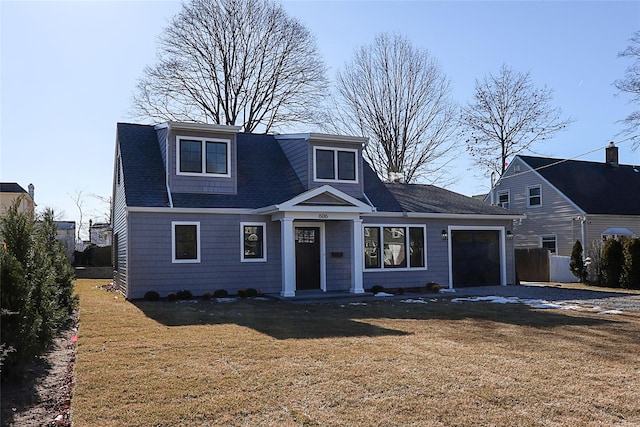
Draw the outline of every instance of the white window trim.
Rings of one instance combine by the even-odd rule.
[[[176,174],[183,176],[218,177],[227,178],[231,177],[231,142],[229,139],[213,138],[207,138],[187,136],[176,136]],[[202,172],[199,173],[195,172],[180,172],[180,145],[182,140],[199,141],[201,142],[201,163],[202,161],[201,168]],[[227,174],[206,173],[206,142],[212,142],[225,143],[227,146],[226,154],[227,170]]]
[[[240,222],[240,248],[241,262],[267,262],[267,230],[265,222]],[[263,229],[263,239],[262,243],[263,249],[263,258],[245,258],[244,251],[244,226],[261,226]]]
[[[526,192],[527,208],[541,208],[543,203],[542,194],[542,187],[541,183],[536,185],[526,186]],[[531,201],[530,189],[534,189],[532,188],[539,188],[540,192],[539,196],[535,196],[540,198],[540,204],[536,205],[531,205],[530,201]]]
[[[366,267],[365,263],[365,259],[364,255],[362,264],[363,272],[398,271],[413,271],[428,270],[427,241],[427,232],[425,224],[363,224],[362,229],[362,236],[361,249],[364,253],[365,245],[365,237],[364,228],[380,228],[380,233],[381,245],[384,246],[384,233],[383,228],[405,228],[405,246],[407,253],[410,246],[410,235],[409,228],[423,228],[424,267],[410,267],[410,253],[407,257],[407,267],[400,268],[398,267],[384,267],[384,259],[382,255],[380,261],[381,266],[377,268]]]
[[[540,235],[539,242],[539,246],[540,248],[544,248],[543,244],[543,240],[546,238],[553,238],[555,243],[555,252],[551,252],[557,255],[558,251],[558,239],[557,234],[546,234],[544,235]]]
[[[315,182],[334,182],[357,184],[359,181],[359,172],[358,163],[359,165],[358,150],[356,149],[332,147],[317,146],[313,146],[313,178]],[[317,150],[333,151],[334,155],[334,173],[335,179],[323,179],[317,178],[317,171],[316,154]],[[354,159],[355,165],[354,163],[355,179],[353,180],[344,180],[338,179],[338,157],[337,153],[340,151],[349,152],[355,153]]]
[[[506,190],[498,190],[497,193],[497,205],[506,209],[509,209],[511,199],[510,194],[510,190],[508,189]],[[507,196],[507,207],[504,207],[500,201],[500,197],[502,194],[506,194]]]
[[[171,225],[172,241],[172,263],[200,263],[201,259],[201,241],[200,226],[200,222],[194,221],[172,221]],[[175,247],[175,232],[176,226],[181,225],[196,225],[196,243],[197,257],[194,259],[176,259]]]

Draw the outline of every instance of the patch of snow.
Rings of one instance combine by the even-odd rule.
[[[472,302],[487,302],[503,304],[507,304],[518,303],[528,305],[535,309],[549,309],[572,310],[581,310],[582,307],[575,305],[567,305],[563,303],[557,303],[539,299],[521,299],[517,297],[482,296],[476,297],[461,297],[452,299],[452,302],[461,302],[465,301]]]
[[[427,304],[427,302],[421,299],[405,299],[407,300],[402,300],[399,302],[406,303],[414,303],[423,304]]]
[[[597,313],[600,314],[606,315],[611,314],[622,314],[622,311],[618,310],[606,310],[608,311],[604,311]]]
[[[228,298],[216,298],[216,301],[222,303],[226,303],[235,302],[236,300],[236,298],[226,297]]]
[[[367,304],[368,303],[360,302],[351,302],[353,303],[349,303],[349,305],[354,306],[366,306]]]
[[[439,290],[439,293],[453,293],[458,292],[455,289],[451,288],[443,288]]]
[[[379,292],[374,295],[376,297],[390,297],[395,295],[393,294],[392,294],[384,292]]]
[[[560,304],[553,303],[547,302],[541,302],[543,303],[529,305],[533,308],[538,309],[564,309],[565,307]]]

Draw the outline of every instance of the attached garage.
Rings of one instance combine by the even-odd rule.
[[[449,230],[450,254],[451,263],[450,270],[451,282],[454,288],[478,286],[496,286],[505,284],[505,258],[503,228],[487,229],[458,229],[452,228]]]

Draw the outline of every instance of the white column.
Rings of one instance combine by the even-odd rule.
[[[282,282],[282,287],[281,296],[286,297],[294,297],[295,295],[296,284],[295,269],[295,249],[293,231],[293,219],[289,218],[280,218],[281,228],[281,250]]]
[[[356,294],[364,293],[363,284],[363,271],[364,255],[363,242],[362,219],[358,218],[352,221],[351,261],[351,283],[350,292]]]

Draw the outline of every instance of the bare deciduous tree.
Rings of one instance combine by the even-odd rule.
[[[631,102],[640,105],[640,31],[636,31],[629,40],[630,44],[627,48],[619,53],[618,56],[631,59],[634,61],[626,70],[623,78],[619,79],[614,82],[615,87],[621,92],[632,94]],[[640,129],[640,110],[636,110],[631,113],[624,119],[620,121],[626,126],[623,133],[631,133]],[[640,147],[640,140],[636,140],[633,145],[634,150]]]
[[[325,66],[319,55],[313,35],[299,22],[288,15],[281,6],[269,0],[193,0],[185,5],[160,38],[156,64],[145,68],[143,76],[139,81],[133,99],[133,113],[141,118],[154,121],[175,120],[243,126],[243,131],[250,132],[259,129],[266,132],[279,124],[294,122],[311,122],[315,116],[313,106],[319,105],[327,86]]]
[[[449,83],[438,64],[427,51],[414,48],[409,40],[399,35],[379,34],[371,45],[362,47],[356,51],[353,60],[337,73],[337,89],[338,95],[336,110],[332,113],[331,124],[334,130],[369,137],[370,141],[365,150],[365,156],[377,174],[384,180],[411,182],[426,177],[433,183],[442,177],[443,167],[441,162],[452,146],[451,138],[455,119],[455,107],[451,100]]]
[[[72,194],[68,193],[68,196],[72,199],[78,210],[79,220],[77,226],[77,235],[76,237],[78,241],[82,241],[82,233],[84,224],[85,200],[82,190],[77,190]]]
[[[474,101],[461,108],[460,123],[467,150],[472,156],[477,164],[486,170],[487,175],[495,171],[501,175],[506,168],[508,158],[524,151],[529,150],[533,143],[548,139],[574,121],[572,118],[561,119],[561,108],[552,108],[553,91],[547,87],[537,88],[533,85],[530,72],[517,72],[503,64],[498,75],[485,76],[482,80],[476,80]]]

